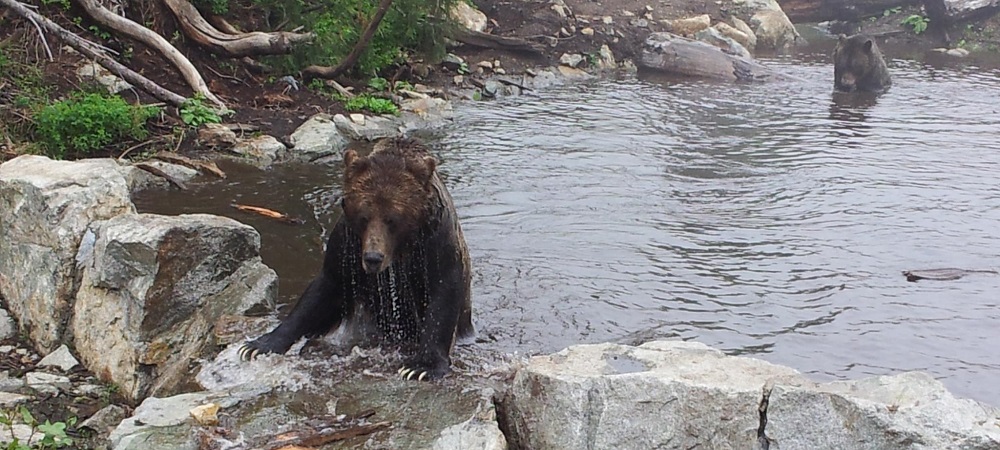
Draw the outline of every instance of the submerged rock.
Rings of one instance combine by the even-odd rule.
[[[71,325],[76,349],[88,368],[120,386],[126,398],[136,400],[152,394],[172,393],[189,375],[190,366],[211,346],[213,326],[221,315],[243,313],[259,304],[273,305],[276,292],[277,275],[260,261],[260,235],[251,227],[228,218],[206,215],[161,216],[150,214],[135,214],[94,223],[88,230],[78,258],[83,270]]]
[[[1000,449],[1000,410],[971,400],[956,399],[937,381],[925,374],[913,372],[851,381],[816,384],[792,369],[750,358],[729,356],[701,344],[681,341],[655,341],[635,347],[615,344],[577,345],[552,355],[535,357],[516,373],[512,386],[501,396],[500,419],[514,449],[588,448],[645,449],[653,448],[780,449],[909,449]]]
[[[56,161],[40,156],[24,155],[0,165],[0,236],[0,296],[5,298],[9,309],[33,343],[43,352],[53,351],[63,339],[75,289],[75,257],[85,229],[93,222],[136,212],[130,198],[130,186],[122,168],[113,159],[94,159],[75,162]]]

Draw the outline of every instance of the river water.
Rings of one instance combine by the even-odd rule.
[[[493,102],[458,105],[455,124],[429,137],[457,206],[473,259],[475,320],[483,345],[507,352],[551,352],[576,343],[674,338],[699,341],[733,354],[749,355],[796,368],[821,381],[924,369],[958,394],[1000,405],[1000,275],[972,275],[956,281],[906,282],[902,270],[948,267],[983,269],[999,267],[1000,189],[996,178],[1000,170],[1000,70],[975,66],[891,58],[895,86],[883,97],[833,96],[828,45],[789,57],[762,61],[802,80],[775,84],[738,85],[632,77],[567,85]],[[154,192],[136,200],[141,211],[164,213],[207,212],[227,215],[255,226],[262,233],[264,261],[280,273],[282,299],[291,303],[320,266],[322,232],[339,214],[330,202],[339,193],[340,167],[281,166],[266,173],[235,164],[223,164],[230,180],[194,182],[188,192]],[[283,225],[231,209],[233,202],[269,207],[307,218],[306,226]]]

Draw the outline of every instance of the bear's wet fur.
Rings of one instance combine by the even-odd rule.
[[[859,91],[880,93],[885,91],[891,86],[892,82],[887,66],[881,53],[873,38],[862,34],[849,37],[840,35],[834,54],[834,80],[835,89],[839,91]]]
[[[451,365],[450,354],[457,340],[472,337],[474,331],[471,320],[471,264],[468,251],[452,199],[436,171],[437,162],[419,140],[408,138],[388,138],[377,142],[368,157],[349,149],[344,156],[344,193],[341,204],[343,213],[329,235],[322,270],[307,288],[292,311],[274,330],[240,348],[241,359],[251,359],[260,353],[285,353],[299,338],[321,336],[344,324],[368,322],[379,336],[368,336],[378,342],[395,345],[411,353],[398,372],[405,378],[432,379],[448,374]]]

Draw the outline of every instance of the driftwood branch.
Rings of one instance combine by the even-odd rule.
[[[377,11],[367,26],[359,40],[349,54],[336,67],[320,66],[313,65],[306,68],[302,73],[304,79],[320,78],[327,79],[331,79],[341,74],[356,64],[362,53],[367,47],[374,35],[380,23],[391,6],[393,0],[381,0]]]
[[[518,52],[524,52],[542,55],[546,52],[546,47],[542,44],[519,38],[498,36],[486,33],[461,28],[455,32],[452,38],[464,44],[476,47],[504,50]]]
[[[103,26],[137,40],[163,54],[166,59],[178,69],[182,76],[191,88],[221,109],[226,110],[225,104],[210,91],[200,73],[186,57],[163,37],[149,29],[131,20],[113,13],[94,0],[77,0],[78,4],[97,22]]]
[[[45,30],[55,35],[79,52],[95,61],[113,73],[131,84],[140,88],[160,100],[179,107],[187,101],[185,97],[163,88],[150,80],[114,60],[101,50],[93,43],[74,34],[15,0],[0,0],[0,5],[4,5],[26,19],[35,21]]]
[[[163,0],[164,4],[168,7],[177,19],[184,34],[198,44],[218,55],[235,57],[286,54],[292,51],[295,45],[310,42],[316,37],[313,33],[266,32],[240,32],[220,18],[216,20],[222,30],[214,26],[206,20],[194,6],[186,0]]]

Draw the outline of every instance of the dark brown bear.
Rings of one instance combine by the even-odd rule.
[[[873,39],[869,36],[859,34],[849,37],[840,34],[834,55],[835,88],[840,91],[852,91],[883,92],[891,86],[891,78],[886,64],[883,57]]]
[[[299,338],[323,335],[342,324],[364,324],[375,330],[377,336],[366,336],[380,343],[396,345],[413,352],[398,371],[406,379],[435,379],[450,371],[450,353],[457,340],[473,336],[470,293],[471,279],[470,258],[452,199],[436,171],[437,163],[420,141],[406,138],[390,138],[378,142],[369,156],[360,156],[353,150],[345,151],[343,211],[328,239],[322,271],[309,285],[292,311],[273,331],[240,348],[240,357],[249,361],[259,353],[285,353]]]

